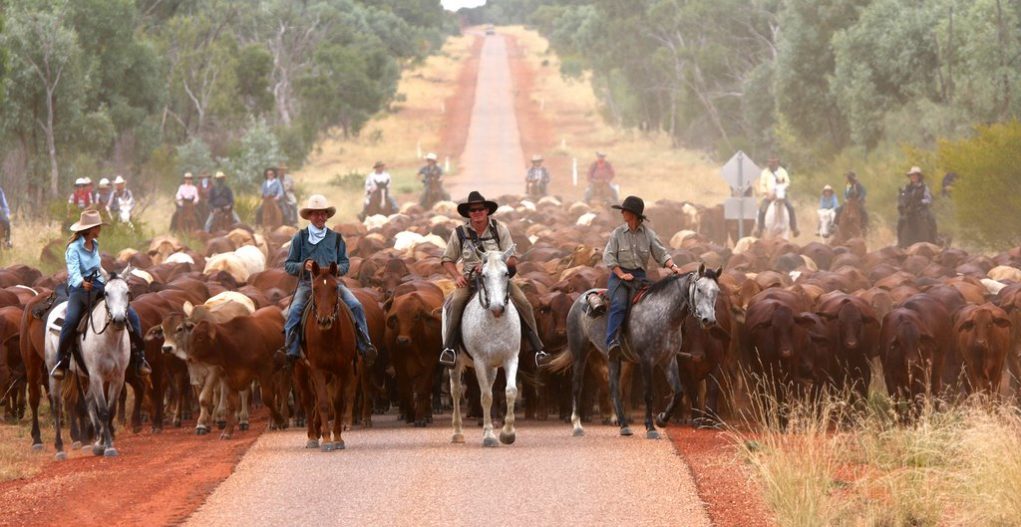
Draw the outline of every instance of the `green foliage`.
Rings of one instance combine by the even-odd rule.
[[[196,178],[203,172],[209,172],[213,170],[214,166],[211,152],[208,146],[201,138],[196,137],[176,148],[177,162],[177,167],[183,172],[191,172]]]
[[[349,190],[357,190],[362,188],[365,181],[366,175],[358,172],[353,171],[346,174],[337,174],[332,177],[329,182],[331,185],[340,187]]]
[[[1021,195],[1018,191],[1021,180],[1021,123],[1015,120],[1007,123],[979,127],[973,138],[954,141],[942,141],[937,150],[939,163],[944,171],[957,173],[959,177],[953,188],[952,194],[959,225],[970,242],[990,247],[1016,246],[1021,244],[1021,216],[1017,215],[1021,207]]]
[[[240,152],[236,157],[219,160],[221,165],[229,172],[236,176],[241,185],[253,188],[261,184],[264,170],[269,167],[277,167],[283,158],[281,152],[279,142],[275,135],[264,120],[260,119],[250,123],[247,131],[240,141]]]

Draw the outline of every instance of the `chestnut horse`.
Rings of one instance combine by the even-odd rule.
[[[859,199],[855,198],[849,198],[842,208],[836,234],[831,243],[838,245],[843,243],[850,239],[865,236],[864,213],[863,205]]]
[[[357,385],[355,375],[356,340],[355,326],[338,291],[340,280],[337,276],[338,269],[335,262],[325,269],[313,262],[311,285],[311,312],[304,322],[302,344],[307,359],[295,367],[296,385],[300,387],[301,398],[306,411],[308,432],[307,448],[320,448],[322,452],[344,449],[345,445],[342,436],[345,408],[353,406]],[[328,421],[333,417],[332,438]]]
[[[283,219],[282,212],[278,203],[273,197],[269,196],[263,198],[261,210],[261,225],[265,231],[271,231],[279,227],[283,224]]]
[[[202,228],[203,226],[197,206],[193,201],[185,200],[179,208],[174,213],[171,220],[171,231],[181,233],[191,233]]]

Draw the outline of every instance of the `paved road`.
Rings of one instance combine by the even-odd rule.
[[[675,453],[670,441],[618,437],[615,427],[590,425],[584,438],[571,437],[569,425],[557,422],[520,422],[516,444],[485,449],[481,446],[481,428],[466,428],[466,444],[450,444],[449,418],[437,418],[437,423],[426,429],[409,428],[385,416],[375,429],[346,432],[347,450],[330,453],[304,449],[304,432],[265,433],[249,451],[236,470],[189,520],[188,525],[396,525],[436,526],[511,525],[672,525],[696,527],[710,524],[686,466]]]
[[[559,422],[541,423],[519,421],[517,444],[490,449],[481,448],[481,428],[466,428],[467,444],[451,445],[449,415],[427,429],[408,428],[388,416],[373,430],[357,430],[344,434],[348,450],[332,453],[304,450],[305,432],[265,433],[249,451],[236,470],[189,520],[191,525],[300,525],[323,524],[366,525],[521,525],[531,527],[543,525],[710,525],[686,464],[675,454],[670,441],[618,437],[616,427],[592,426],[584,438],[572,438],[570,427]],[[488,36],[482,50],[473,116],[461,172],[448,180],[450,193],[458,201],[476,188],[489,198],[521,190],[523,161],[512,99],[509,63],[503,36]]]
[[[460,201],[472,190],[478,190],[485,196],[491,199],[503,194],[521,194],[525,191],[523,181],[526,168],[519,139],[519,131],[514,109],[511,74],[504,36],[490,35],[485,38],[480,57],[472,117],[465,148],[460,161],[460,170],[449,178],[447,186],[453,200]]]

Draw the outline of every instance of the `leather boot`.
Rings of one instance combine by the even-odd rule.
[[[57,380],[62,380],[65,376],[70,364],[71,355],[70,351],[70,347],[75,336],[72,335],[65,339],[60,339],[57,351],[57,362],[56,364],[50,373],[50,376]]]
[[[152,371],[151,367],[145,358],[144,347],[144,342],[143,338],[132,331],[129,331],[129,336],[131,352],[131,363],[134,365],[136,374],[141,377],[150,375]]]
[[[608,358],[611,360],[621,357],[622,349],[619,332],[613,337],[608,347]]]
[[[528,327],[529,326],[522,321],[522,331],[535,352],[535,363],[537,367],[543,367],[551,358],[550,354],[544,351],[542,343],[537,334]]]
[[[366,368],[370,368],[374,365],[378,355],[377,349],[373,346],[369,337],[364,331],[357,331],[357,347],[360,354],[361,354]]]

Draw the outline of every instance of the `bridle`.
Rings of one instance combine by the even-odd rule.
[[[485,309],[489,311],[491,304],[491,297],[485,283],[484,274],[479,269],[485,266],[485,262],[483,262],[472,271],[473,280],[478,293],[480,305]],[[510,287],[505,287],[504,304],[506,305],[508,301]]]
[[[328,317],[320,317],[316,300],[315,286],[316,278],[312,278],[310,281],[310,285],[312,308],[317,323],[322,326],[331,326],[337,319],[339,315],[340,303],[340,296],[338,293],[336,302],[334,304],[332,312]]]

